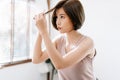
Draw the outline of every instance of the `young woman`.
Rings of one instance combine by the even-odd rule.
[[[47,30],[47,26],[48,26],[46,23],[45,13],[41,13],[35,16],[34,18],[36,22],[36,25],[39,31],[39,34],[35,44],[34,53],[33,57],[32,62],[37,64],[46,60],[49,58],[52,62],[54,66],[58,71],[59,80],[95,80],[93,72],[93,68],[92,64],[95,53],[95,50],[93,40],[89,37],[84,35],[77,31],[77,30],[81,28],[84,22],[85,18],[83,7],[79,0],[60,0],[60,1],[54,8],[49,11],[47,12],[49,12],[53,11],[52,20],[53,27],[61,33],[62,34],[58,37],[52,42],[50,38]],[[44,41],[46,49],[44,50],[41,49],[41,44],[42,40]]]

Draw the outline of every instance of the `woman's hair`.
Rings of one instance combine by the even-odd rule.
[[[85,19],[85,15],[83,7],[80,1],[78,0],[61,0],[56,6],[47,12],[48,13],[52,11],[53,11],[52,18],[52,23],[54,28],[58,30],[57,28],[56,21],[57,16],[56,15],[56,11],[61,8],[63,8],[63,9],[68,16],[72,22],[74,26],[74,30],[80,29],[83,24]]]

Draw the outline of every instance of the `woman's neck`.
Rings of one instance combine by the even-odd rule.
[[[66,45],[72,45],[76,44],[76,43],[79,39],[80,38],[83,36],[77,31],[73,30],[68,33],[66,33]]]

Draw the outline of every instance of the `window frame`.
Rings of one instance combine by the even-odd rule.
[[[11,44],[10,49],[10,62],[2,63],[0,63],[0,69],[7,67],[13,66],[17,65],[31,62],[33,60],[31,58],[21,59],[22,60],[13,61],[14,57],[14,26],[15,22],[14,24],[15,20],[14,22],[15,16],[15,12],[14,14],[15,8],[15,0],[11,0],[11,24],[10,22],[11,26],[10,40],[10,46]],[[30,30],[29,28],[30,26],[30,7],[27,6],[27,28],[28,32],[27,30],[27,35],[29,35],[29,36],[26,37],[28,38],[31,36],[29,34]],[[47,0],[47,4],[49,10],[50,8],[50,0]],[[27,47],[29,47],[29,49],[26,50],[29,50],[30,49],[30,45],[28,40],[28,43],[26,40]],[[50,24],[50,15],[48,15],[48,24]],[[27,4],[29,4],[29,1],[36,1],[34,0],[27,0]],[[27,53],[28,57],[30,56],[30,53]],[[50,28],[49,31],[50,33]]]

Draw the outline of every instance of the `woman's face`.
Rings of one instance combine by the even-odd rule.
[[[57,10],[56,13],[57,18],[56,19],[56,23],[58,30],[59,31],[61,32],[59,33],[67,33],[75,29],[73,29],[73,24],[68,16],[63,9],[64,8],[61,8]]]

